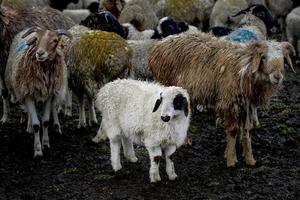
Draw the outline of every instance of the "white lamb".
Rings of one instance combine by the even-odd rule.
[[[170,180],[176,179],[176,175],[174,165],[170,158],[177,148],[184,144],[187,134],[190,118],[190,112],[189,107],[190,103],[189,96],[186,90],[180,87],[166,87],[156,83],[151,83],[127,79],[120,80],[120,79],[105,85],[98,93],[96,103],[96,107],[102,112],[102,122],[99,131],[93,141],[97,143],[108,136],[110,140],[111,156],[111,164],[115,172],[121,169],[120,156],[120,148],[122,143],[124,155],[129,161],[134,162],[138,161],[133,148],[133,142],[145,145],[149,153],[151,165],[149,173],[151,182],[156,182],[161,180],[159,173],[159,163],[163,149],[166,161],[166,171]]]

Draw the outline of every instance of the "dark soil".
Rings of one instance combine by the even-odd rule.
[[[115,174],[110,166],[108,142],[103,142],[97,145],[92,143],[91,139],[96,133],[97,127],[78,130],[76,115],[70,120],[62,120],[63,136],[50,129],[50,139],[51,149],[44,152],[44,157],[39,159],[33,159],[33,135],[25,132],[25,126],[19,123],[19,110],[13,107],[11,119],[8,124],[0,125],[0,199],[22,199],[26,200],[39,199],[176,199],[299,199],[300,192],[300,77],[299,72],[297,74],[287,73],[284,86],[278,96],[273,97],[270,108],[258,110],[261,126],[253,131],[253,145],[254,153],[257,163],[255,167],[246,167],[241,154],[241,146],[238,147],[239,164],[234,168],[227,168],[223,156],[225,145],[225,135],[222,128],[215,128],[213,115],[205,114],[195,114],[188,133],[193,142],[192,146],[186,146],[178,149],[173,158],[179,179],[175,181],[169,181],[164,170],[164,163],[161,167],[162,182],[157,184],[150,184],[148,173],[149,167],[149,159],[146,150],[142,147],[135,148],[140,162],[133,164],[129,163],[122,159],[123,170]]]

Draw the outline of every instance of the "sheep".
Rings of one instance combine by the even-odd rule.
[[[133,147],[133,143],[144,144],[149,153],[151,166],[149,172],[150,181],[153,183],[161,180],[159,173],[159,163],[162,155],[162,151],[164,151],[166,162],[166,172],[170,180],[175,180],[177,176],[175,172],[174,163],[169,157],[175,152],[177,148],[184,144],[186,138],[190,120],[189,97],[187,91],[179,87],[165,87],[157,83],[152,83],[126,79],[120,80],[120,79],[109,83],[99,90],[96,101],[96,107],[102,114],[102,120],[101,125],[93,141],[97,143],[108,136],[110,141],[111,159],[111,164],[114,171],[118,171],[122,168],[120,160],[120,149],[122,144],[124,152],[124,156],[131,162],[138,162]]]
[[[122,10],[118,19],[119,19],[120,23],[127,23],[129,22],[133,24],[137,29],[137,30],[142,31],[148,29],[154,29],[158,22],[158,19],[153,9],[153,8],[148,1],[149,0],[132,0],[128,2],[127,2]]]
[[[201,33],[197,33],[168,38],[160,42],[151,49],[149,57],[149,66],[155,79],[165,85],[173,85],[180,86],[186,89],[191,96],[192,100],[203,105],[212,105],[216,113],[224,118],[224,125],[227,136],[227,146],[225,152],[228,167],[233,166],[237,163],[235,148],[236,135],[240,129],[243,138],[242,142],[246,164],[251,165],[255,164],[255,160],[252,153],[250,131],[253,125],[252,111],[252,105],[259,106],[264,105],[269,102],[270,96],[277,91],[283,81],[284,61],[286,59],[288,64],[294,71],[290,56],[294,51],[292,45],[287,42],[264,41],[247,43],[243,44],[235,43],[214,37],[209,34]]]
[[[28,8],[24,7],[10,8],[16,4],[8,4],[6,1],[6,6],[2,5],[2,0],[0,0],[0,30],[1,34],[0,41],[0,49],[1,47],[0,56],[0,75],[3,83],[4,79],[4,73],[9,51],[10,46],[13,39],[15,35],[26,28],[33,26],[38,26],[42,28],[49,29],[62,29],[69,28],[75,24],[71,19],[65,17],[58,11],[54,9],[45,7],[43,8],[38,7]],[[2,86],[2,95],[4,103],[4,108],[3,117],[1,118],[1,122],[7,122],[8,118],[8,110],[7,105],[9,104],[7,98],[7,93],[5,83]]]
[[[121,11],[123,10],[126,3],[126,1],[124,0],[100,0],[100,9],[105,10],[110,12],[117,18],[119,18]]]
[[[247,0],[247,2],[249,6],[256,5],[262,5],[266,6],[266,0]]]
[[[48,133],[48,129],[51,109],[58,100],[64,98],[67,83],[66,68],[64,59],[63,46],[61,42],[62,35],[65,35],[71,37],[69,33],[61,30],[54,31],[38,29],[36,26],[32,28],[26,29],[18,34],[16,36],[12,43],[5,73],[5,82],[12,100],[14,102],[20,102],[24,107],[28,114],[28,124],[27,131],[34,133],[34,157],[43,155],[42,150],[42,144],[44,146],[50,147]],[[35,102],[44,102],[44,108],[42,120],[43,136],[41,145],[39,132],[40,126],[40,122],[37,115]],[[58,119],[54,119],[54,123],[59,126]]]
[[[79,99],[79,121],[78,128],[86,127],[86,120],[84,108],[84,100],[87,99],[89,108],[89,124],[90,126],[97,122],[94,107],[94,99],[99,88],[100,88],[106,83],[119,77],[123,77],[131,67],[132,51],[125,40],[115,33],[102,31],[91,31],[86,28],[81,26],[77,27],[76,26],[69,30],[73,36],[73,40],[68,43],[66,50],[66,62],[69,73],[69,87]]]
[[[95,2],[94,2],[86,9],[64,9],[63,12],[64,15],[71,18],[76,24],[79,24],[84,20],[90,15],[94,13],[98,13],[99,5],[99,3]]]
[[[110,32],[114,32],[121,36],[121,37],[126,38],[126,35],[123,26],[118,22],[117,18],[108,11],[102,11],[98,13],[91,14],[84,20],[79,24],[87,27],[93,30],[100,30]]]
[[[98,10],[99,8],[99,0],[77,0],[77,3],[76,1],[67,5],[67,7],[62,10],[67,9],[75,9],[73,10],[80,9],[89,9],[90,11],[91,7],[94,11],[95,9]]]
[[[300,56],[299,52],[300,52],[300,14],[300,7],[298,7],[294,9],[287,15],[286,20],[286,33],[288,41],[296,47],[298,52],[298,56]]]
[[[244,0],[218,0],[215,4],[212,10],[210,17],[210,22],[209,20],[210,27],[221,26],[229,27],[231,28],[235,27],[238,22],[239,22],[241,18],[239,17],[234,17],[234,18],[231,16],[241,10],[245,9],[248,7],[248,3]]]
[[[212,0],[188,0],[190,1],[182,0],[158,0],[160,1],[152,2],[155,11],[158,17],[161,18],[165,16],[170,16],[174,18],[176,20],[184,21],[195,26],[199,29],[201,30],[203,28],[203,24],[205,19],[209,19],[206,17],[206,13],[210,13],[210,10],[215,2]]]

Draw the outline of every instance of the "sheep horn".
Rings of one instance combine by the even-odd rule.
[[[294,73],[296,73],[296,72],[293,66],[293,63],[290,56],[292,53],[292,56],[296,56],[296,52],[293,46],[288,42],[282,42],[283,49],[283,53],[286,61],[287,61],[287,65],[291,68]]]
[[[73,38],[72,34],[68,31],[60,29],[56,30],[56,31],[60,37],[61,36],[64,35],[71,39]]]
[[[28,29],[22,36],[22,38],[25,38],[29,35],[34,32],[36,32],[43,29],[40,28],[38,27],[32,27]]]

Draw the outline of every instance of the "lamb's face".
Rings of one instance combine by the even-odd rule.
[[[177,88],[175,87],[172,87],[168,88],[162,92],[161,92],[159,97],[156,101],[154,107],[153,112],[160,111],[161,120],[166,123],[178,118],[183,117],[187,117],[189,112],[189,101],[186,92],[181,91]]]
[[[291,65],[292,70],[293,68],[291,63],[290,54],[293,53],[293,47],[288,43],[284,42],[280,43],[281,42],[277,42],[271,41],[272,42],[268,42],[268,48],[267,53],[263,56],[262,61],[262,76],[266,79],[272,84],[274,85],[281,84],[283,80],[284,74],[283,76],[284,72],[285,60],[288,60],[288,65]]]

